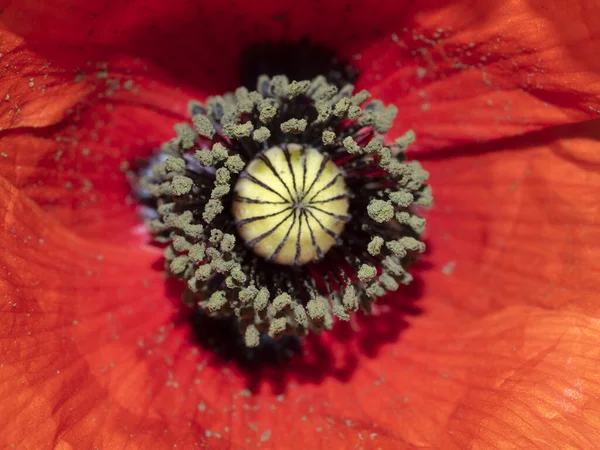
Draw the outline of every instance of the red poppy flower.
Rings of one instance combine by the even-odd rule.
[[[600,177],[599,132],[600,92],[600,7],[593,1],[543,0],[386,2],[299,2],[177,1],[30,1],[13,2],[0,9],[1,94],[0,109],[1,297],[0,440],[7,448],[306,448],[595,448],[600,435],[599,312],[597,297],[600,249],[598,225]],[[149,154],[171,136],[173,123],[185,120],[187,101],[236,88],[241,50],[258,41],[296,41],[306,35],[350,59],[360,74],[357,84],[401,111],[390,138],[412,127],[418,136],[414,153],[432,174],[437,206],[429,213],[428,254],[414,267],[415,283],[380,302],[375,313],[305,341],[299,354],[274,367],[236,359],[222,350],[226,331],[201,329],[195,337],[176,296],[159,269],[161,251],[149,245],[121,167]]]

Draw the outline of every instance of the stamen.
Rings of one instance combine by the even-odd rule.
[[[365,90],[353,95],[352,85],[332,86],[324,77],[290,82],[285,76],[260,76],[255,91],[239,88],[232,94],[208,98],[205,104],[190,102],[191,123],[176,125],[176,137],[161,147],[162,156],[139,182],[156,200],[158,218],[147,223],[156,240],[168,244],[165,254],[167,272],[186,281],[185,301],[196,297],[197,307],[214,317],[235,316],[247,346],[258,346],[262,333],[276,339],[287,334],[300,335],[332,327],[334,317],[348,321],[359,306],[368,313],[371,302],[411,281],[407,268],[425,248],[420,239],[425,229],[425,219],[419,216],[420,207],[432,205],[431,189],[426,183],[428,175],[417,162],[405,163],[405,148],[416,140],[412,130],[388,146],[382,134],[389,130],[398,109],[375,100],[362,107],[370,96]]]

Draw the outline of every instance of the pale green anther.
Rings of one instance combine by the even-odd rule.
[[[249,121],[242,124],[236,125],[235,126],[234,131],[233,129],[232,137],[236,139],[240,139],[251,136],[253,130],[253,126],[252,122]]]
[[[336,135],[333,131],[325,130],[322,135],[322,141],[324,145],[334,145],[336,140]]]
[[[407,207],[411,205],[414,201],[414,197],[409,191],[405,190],[398,190],[389,194],[389,199],[395,204],[401,207]]]
[[[200,244],[195,244],[191,246],[188,252],[188,255],[191,260],[196,263],[200,263],[205,257],[205,245],[202,243],[198,243]]]
[[[423,169],[419,163],[415,161],[411,161],[411,162],[405,165],[406,166],[411,169],[411,180],[407,183],[406,188],[412,191],[415,191],[422,187],[426,180],[427,181],[429,177],[429,173]]]
[[[277,313],[279,313],[285,309],[290,309],[293,303],[290,295],[286,293],[284,293],[279,295],[274,299],[272,303],[274,308]]]
[[[183,123],[184,124],[175,124],[174,128],[180,141],[181,149],[188,150],[193,147],[197,136],[196,132],[187,124]]]
[[[395,216],[396,220],[401,224],[409,224],[410,218],[410,214],[406,212],[398,212]]]
[[[228,233],[224,233],[220,243],[220,247],[221,251],[225,252],[229,252],[233,250],[235,245],[236,239],[234,235]]]
[[[416,216],[411,216],[411,217],[408,224],[418,235],[424,234],[426,221],[425,219],[415,215]]]
[[[214,161],[213,153],[209,150],[207,149],[203,149],[195,152],[194,157],[196,159],[204,166],[207,167],[212,166]]]
[[[382,145],[380,141],[376,139],[371,139],[365,148],[365,151],[370,154],[377,154],[381,151],[382,147]]]
[[[212,149],[212,154],[214,158],[218,161],[223,161],[227,159],[228,157],[228,153],[227,148],[220,143],[219,144],[218,142],[213,144]]]
[[[338,304],[335,304],[332,309],[335,316],[344,321],[349,321],[350,317],[342,305]]]
[[[164,203],[166,204],[159,205],[157,209],[157,212],[162,216],[173,213],[175,208],[175,203]]]
[[[222,168],[217,169],[215,175],[215,184],[220,185],[224,185],[228,184],[231,178],[231,174],[229,170],[224,167],[220,167]]]
[[[167,230],[169,228],[159,219],[154,219],[145,222],[146,225],[153,234],[157,234]]]
[[[187,285],[188,289],[194,293],[196,293],[198,292],[198,288],[197,284],[198,280],[192,277],[193,278],[188,279],[187,281]],[[185,301],[183,302],[186,304],[187,304]],[[191,306],[193,305],[188,305]]]
[[[356,310],[358,307],[358,300],[354,286],[350,285],[347,285],[344,291],[343,297],[342,301],[344,306],[347,310]]]
[[[166,172],[171,172],[181,174],[185,173],[186,164],[185,160],[181,158],[175,158],[177,157],[168,156],[164,163]]]
[[[399,241],[406,249],[417,252],[423,252],[425,249],[425,244],[422,242],[412,237],[407,236],[403,237],[402,237]]]
[[[365,90],[363,90],[351,97],[350,101],[352,105],[357,106],[358,106],[368,99],[370,96],[369,92]]]
[[[239,297],[240,301],[244,303],[248,303],[252,301],[257,295],[259,291],[258,290],[254,285],[251,285],[239,291]]]
[[[362,264],[357,274],[358,277],[361,281],[366,282],[372,280],[377,274],[377,269],[374,267],[367,264]]]
[[[377,199],[372,199],[367,207],[367,212],[369,216],[372,219],[377,222],[380,223],[386,222],[390,220],[394,217],[394,208],[391,202]]]
[[[284,75],[276,75],[271,78],[270,85],[271,91],[274,95],[278,97],[282,97],[286,95],[289,82],[288,78]]]
[[[386,108],[378,112],[376,115],[374,127],[375,131],[379,133],[386,133],[390,130],[397,115],[398,109],[393,105],[391,105]]]
[[[212,222],[216,216],[223,212],[224,208],[222,204],[219,200],[215,199],[211,199],[207,202],[202,218],[208,223]]]
[[[347,136],[342,142],[348,153],[356,155],[357,154],[361,154],[362,150],[361,148],[354,140],[351,136]]]
[[[259,104],[258,108],[260,112],[259,119],[261,122],[266,124],[273,120],[277,113],[277,109],[276,105],[272,105],[268,100],[264,100]]]
[[[225,291],[215,291],[211,296],[207,304],[207,307],[210,312],[217,312],[223,308],[227,303],[227,299]]]
[[[245,166],[244,162],[240,156],[236,154],[237,155],[229,156],[225,163],[225,167],[231,172],[234,173],[238,173],[242,171]]]
[[[255,91],[250,91],[248,95],[250,99],[253,103],[255,105],[259,105],[264,99],[262,95],[259,92]]]
[[[395,142],[396,145],[400,151],[404,151],[411,144],[415,142],[416,138],[416,136],[413,130],[408,130],[404,135],[396,139]]]
[[[193,184],[193,179],[180,175],[176,175],[173,179],[171,183],[171,187],[174,195],[181,196],[187,194],[191,191]]]
[[[372,256],[375,256],[379,254],[384,243],[384,239],[383,238],[379,236],[374,236],[368,245],[367,250]]]
[[[305,328],[309,326],[308,318],[304,307],[300,304],[296,304],[294,307],[294,314],[293,312],[294,319],[297,323]]]
[[[348,118],[353,119],[359,117],[362,113],[362,109],[358,106],[354,106],[354,105],[349,108],[347,115]]]
[[[221,257],[221,253],[217,248],[213,247],[207,247],[205,251],[207,256],[209,260],[215,260]]]
[[[201,224],[190,224],[186,225],[182,228],[185,234],[189,237],[197,240],[201,238],[202,237],[204,228]]]
[[[213,125],[209,118],[201,114],[197,114],[192,117],[192,121],[199,135],[209,138],[211,138],[215,135],[215,130]]]
[[[247,281],[247,276],[242,270],[240,266],[239,265],[234,267],[233,267],[230,272],[231,277],[236,283],[243,284]]]
[[[221,258],[216,258],[211,261],[211,268],[215,271],[221,274],[224,274],[230,272],[234,267],[235,263],[232,261],[227,261]]]
[[[166,215],[163,219],[166,224],[172,227],[177,228],[182,228],[187,225],[191,222],[193,218],[193,214],[189,211],[186,210],[180,214],[170,214]]]
[[[400,258],[404,258],[405,257],[407,253],[405,248],[400,241],[394,240],[386,242],[386,247],[396,256]]]
[[[316,120],[315,118],[315,122],[320,124],[325,122],[330,118],[332,111],[331,105],[327,103],[318,103],[314,106],[316,106],[317,112],[318,114]]]
[[[189,259],[186,255],[182,255],[175,258],[171,261],[169,268],[172,273],[177,275],[183,273],[185,270],[189,261]]]
[[[173,248],[172,246],[169,246],[165,248],[164,254],[166,261],[170,262],[170,261],[174,260],[177,256],[177,254]]]
[[[312,299],[307,303],[306,307],[308,315],[313,322],[321,322],[324,320],[326,313],[326,309],[324,304],[321,299]]]
[[[392,274],[396,276],[399,276],[406,272],[404,268],[403,268],[401,264],[400,264],[392,258],[390,257],[386,257],[382,262],[383,267],[386,269]]]
[[[421,206],[429,207],[433,205],[433,198],[431,186],[427,185],[423,189],[419,191],[419,195],[417,199],[414,203]]]
[[[235,92],[237,103],[237,108],[240,113],[251,113],[254,107],[254,103],[250,97],[248,90],[244,87],[239,87]]]
[[[310,86],[310,83],[307,79],[302,81],[292,81],[287,87],[286,92],[288,99],[293,99],[297,97],[306,93]]]
[[[386,294],[386,292],[384,288],[378,283],[374,283],[370,285],[369,285],[365,291],[368,297],[372,298],[375,297],[380,297]]]
[[[210,239],[209,237],[209,242],[215,245],[220,243],[223,238],[224,234],[221,230],[217,229],[212,229],[211,232]]]
[[[280,128],[284,133],[293,134],[300,134],[305,131],[308,122],[304,119],[290,119],[281,124]]]
[[[253,305],[256,311],[261,311],[265,310],[268,305],[270,296],[269,292],[267,288],[263,287],[259,291],[255,298],[254,299],[254,303]]]
[[[268,332],[269,336],[273,338],[277,338],[284,334],[286,330],[287,326],[287,322],[286,318],[276,318],[271,321]]]
[[[231,189],[229,185],[216,185],[211,192],[211,198],[215,199],[219,199],[225,196],[229,193]]]
[[[379,281],[388,291],[396,291],[399,287],[399,286],[396,280],[392,277],[386,273],[384,273],[380,276]]]
[[[256,142],[261,143],[265,142],[270,138],[271,134],[270,130],[267,128],[263,126],[255,130],[253,134],[253,138]]]
[[[316,90],[312,96],[316,102],[322,101],[329,100],[338,92],[338,88],[333,85],[324,85]]]
[[[258,330],[255,325],[249,325],[245,331],[244,337],[246,346],[250,348],[257,347],[260,342],[260,334]]]
[[[343,117],[348,111],[350,106],[351,106],[350,102],[351,101],[346,98],[342,98],[336,103],[334,108],[333,113],[336,117]]]
[[[188,250],[191,246],[191,244],[182,236],[177,236],[173,238],[172,243],[174,249],[178,252],[182,252]]]

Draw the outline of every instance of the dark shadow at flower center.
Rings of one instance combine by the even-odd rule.
[[[250,89],[255,89],[258,76],[264,74],[271,76],[281,74],[285,74],[292,80],[312,79],[320,75],[324,75],[328,82],[339,87],[354,82],[358,75],[358,71],[346,62],[337,59],[335,51],[324,46],[310,42],[308,38],[304,38],[298,42],[294,43],[284,42],[265,42],[252,45],[241,52],[240,65],[240,78],[242,85]]]
[[[335,379],[341,382],[348,382],[364,359],[375,358],[381,351],[390,351],[384,347],[401,339],[402,332],[410,326],[410,318],[423,313],[417,303],[424,294],[425,287],[419,273],[430,269],[430,264],[424,259],[414,264],[411,271],[416,277],[410,285],[401,287],[398,292],[391,294],[375,303],[370,314],[357,313],[350,322],[337,322],[332,330],[318,335],[312,333],[305,337],[285,336],[278,340],[263,336],[258,347],[250,349],[245,345],[243,336],[239,333],[236,320],[232,318],[212,318],[194,308],[182,308],[175,320],[176,326],[188,327],[191,343],[201,349],[198,364],[227,368],[246,379],[246,387],[255,394],[266,387],[276,395],[283,394],[294,384],[318,384],[328,379]],[[170,298],[177,303],[183,286],[178,280],[171,279],[166,283]]]

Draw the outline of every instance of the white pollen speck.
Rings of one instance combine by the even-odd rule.
[[[271,436],[271,430],[266,430],[266,431],[262,433],[261,438],[260,438],[262,442],[264,442],[268,440]]]
[[[427,72],[428,71],[424,68],[420,67],[419,66],[416,70],[417,75],[418,79],[423,79],[425,76]]]
[[[203,412],[204,411],[206,410],[206,404],[204,402],[200,402],[198,405],[198,410]]]
[[[441,270],[444,275],[448,275],[448,276],[452,274],[456,266],[456,261],[450,261],[443,266]]]

